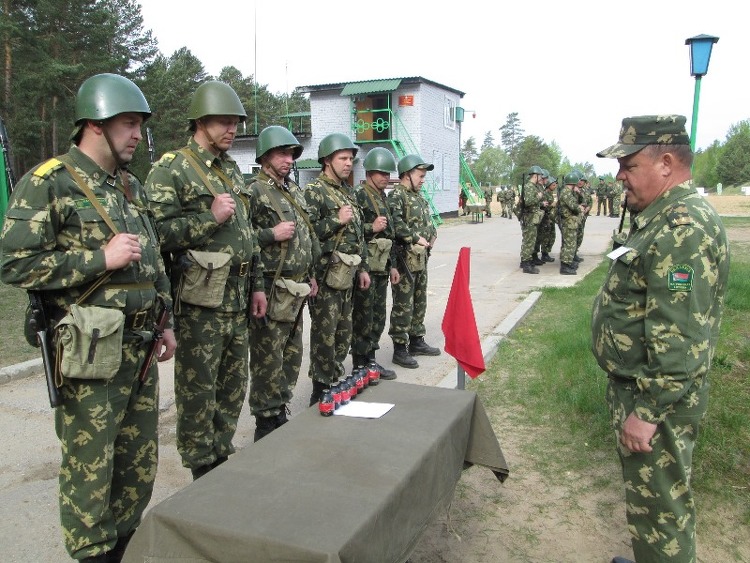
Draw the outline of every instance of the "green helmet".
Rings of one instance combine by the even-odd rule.
[[[238,116],[243,123],[246,119],[247,115],[241,101],[232,87],[225,83],[217,81],[209,81],[200,85],[194,92],[188,114],[188,119],[192,122],[203,117],[211,115],[231,115]]]
[[[577,184],[580,178],[578,174],[574,171],[572,171],[564,175],[564,182],[566,185],[573,184]]]
[[[261,157],[272,149],[280,147],[289,147],[294,148],[293,157],[296,161],[302,153],[304,149],[294,135],[286,128],[279,126],[268,126],[261,131],[258,137],[255,163],[260,163]]]
[[[321,140],[318,151],[318,162],[322,165],[325,158],[340,150],[346,150],[348,149],[353,151],[353,156],[357,156],[358,148],[347,135],[340,133],[333,133],[326,136]]]
[[[422,169],[430,171],[434,169],[434,165],[430,163],[426,163],[418,154],[411,154],[403,157],[398,163],[398,173],[399,177],[408,172],[418,167]]]
[[[369,151],[366,156],[364,162],[364,168],[366,172],[374,171],[378,171],[386,173],[391,173],[396,171],[396,162],[394,157],[390,151],[382,147],[376,147]]]
[[[537,165],[533,165],[535,166],[531,166],[527,173],[527,175],[537,174],[539,175],[543,175],[543,169]]]
[[[551,177],[550,176],[550,174],[548,170],[542,168],[542,174],[541,172],[542,177],[547,178]]]
[[[551,184],[557,183],[557,179],[555,177],[551,176],[549,176],[548,179],[548,185],[553,185]]]

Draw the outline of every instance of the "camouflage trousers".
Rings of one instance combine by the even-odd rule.
[[[55,410],[55,425],[62,451],[62,458],[59,476],[59,507],[65,547],[71,557],[79,559],[100,554],[113,549],[119,537],[124,537],[136,529],[152,495],[158,460],[158,373],[155,363],[150,370],[148,378],[138,394],[138,375],[148,347],[139,338],[125,334],[121,367],[112,380],[65,379],[62,391],[65,403]]]
[[[522,237],[521,250],[521,261],[523,262],[531,260],[536,244],[539,223],[538,218],[535,222],[533,214],[529,213],[519,217],[521,224]]]
[[[536,252],[550,253],[554,244],[556,238],[555,225],[552,215],[548,213],[545,213],[538,227],[535,251]]]
[[[193,469],[213,463],[219,457],[227,457],[235,451],[232,441],[245,397],[248,381],[248,332],[246,312],[220,312],[183,303],[180,315],[176,316],[176,326],[177,350],[175,354],[174,382],[177,411],[177,447],[182,459],[183,466]]]
[[[619,442],[620,431],[626,418],[633,410],[640,393],[635,382],[610,377],[607,396],[621,462],[625,487],[627,519],[635,558],[639,563],[659,562],[692,563],[696,561],[695,537],[695,507],[691,485],[692,455],[700,423],[707,409],[709,384],[706,378],[697,379],[682,399],[671,408],[664,422],[659,423],[656,433],[650,442],[652,453],[632,453]]]
[[[408,344],[411,337],[425,337],[426,331],[424,323],[427,307],[427,296],[428,272],[426,263],[424,271],[413,272],[414,279],[413,283],[402,273],[399,284],[391,286],[393,303],[390,317],[389,334],[395,344]]]
[[[273,321],[269,318],[265,324],[257,319],[251,319],[250,324],[250,380],[249,403],[253,416],[278,416],[284,407],[291,402],[301,366],[303,354],[303,315],[300,315],[298,323]]]
[[[597,215],[603,212],[604,215],[608,215],[611,211],[610,209],[608,212],[608,199],[605,197],[597,197]]]
[[[579,217],[579,221],[577,234],[576,245],[576,253],[581,245],[583,240],[586,221],[588,216],[587,214],[581,214]]]
[[[345,375],[343,363],[346,358],[350,348],[352,336],[352,295],[353,289],[343,290],[337,290],[329,287],[321,281],[317,297],[310,306],[311,327],[310,332],[310,359],[309,376],[314,380],[329,384],[334,383]]]
[[[364,291],[355,288],[353,295],[353,333],[351,350],[352,354],[366,356],[379,349],[379,341],[385,328],[386,316],[387,294],[389,282],[389,272],[370,274],[371,284],[368,290]]]
[[[563,217],[560,228],[561,230],[561,240],[560,261],[565,264],[572,266],[578,243],[578,226],[579,220],[578,216]]]

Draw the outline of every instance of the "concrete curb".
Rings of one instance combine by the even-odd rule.
[[[42,360],[40,357],[17,364],[1,368],[0,369],[0,385],[21,379],[29,376],[43,374],[44,372]]]
[[[532,291],[502,322],[493,329],[492,333],[485,338],[482,343],[482,349],[484,358],[486,365],[490,362],[496,353],[500,344],[506,337],[528,313],[542,295],[541,291]],[[440,387],[453,389],[457,388],[457,368],[453,367],[436,386]]]

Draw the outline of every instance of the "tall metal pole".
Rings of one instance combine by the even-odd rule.
[[[702,76],[697,75],[695,81],[693,108],[690,139],[691,147],[691,151],[695,154],[696,141],[697,123],[701,82]]]

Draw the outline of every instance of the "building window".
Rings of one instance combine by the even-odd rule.
[[[452,99],[446,96],[444,100],[444,124],[447,129],[455,130],[456,126],[456,102]]]

